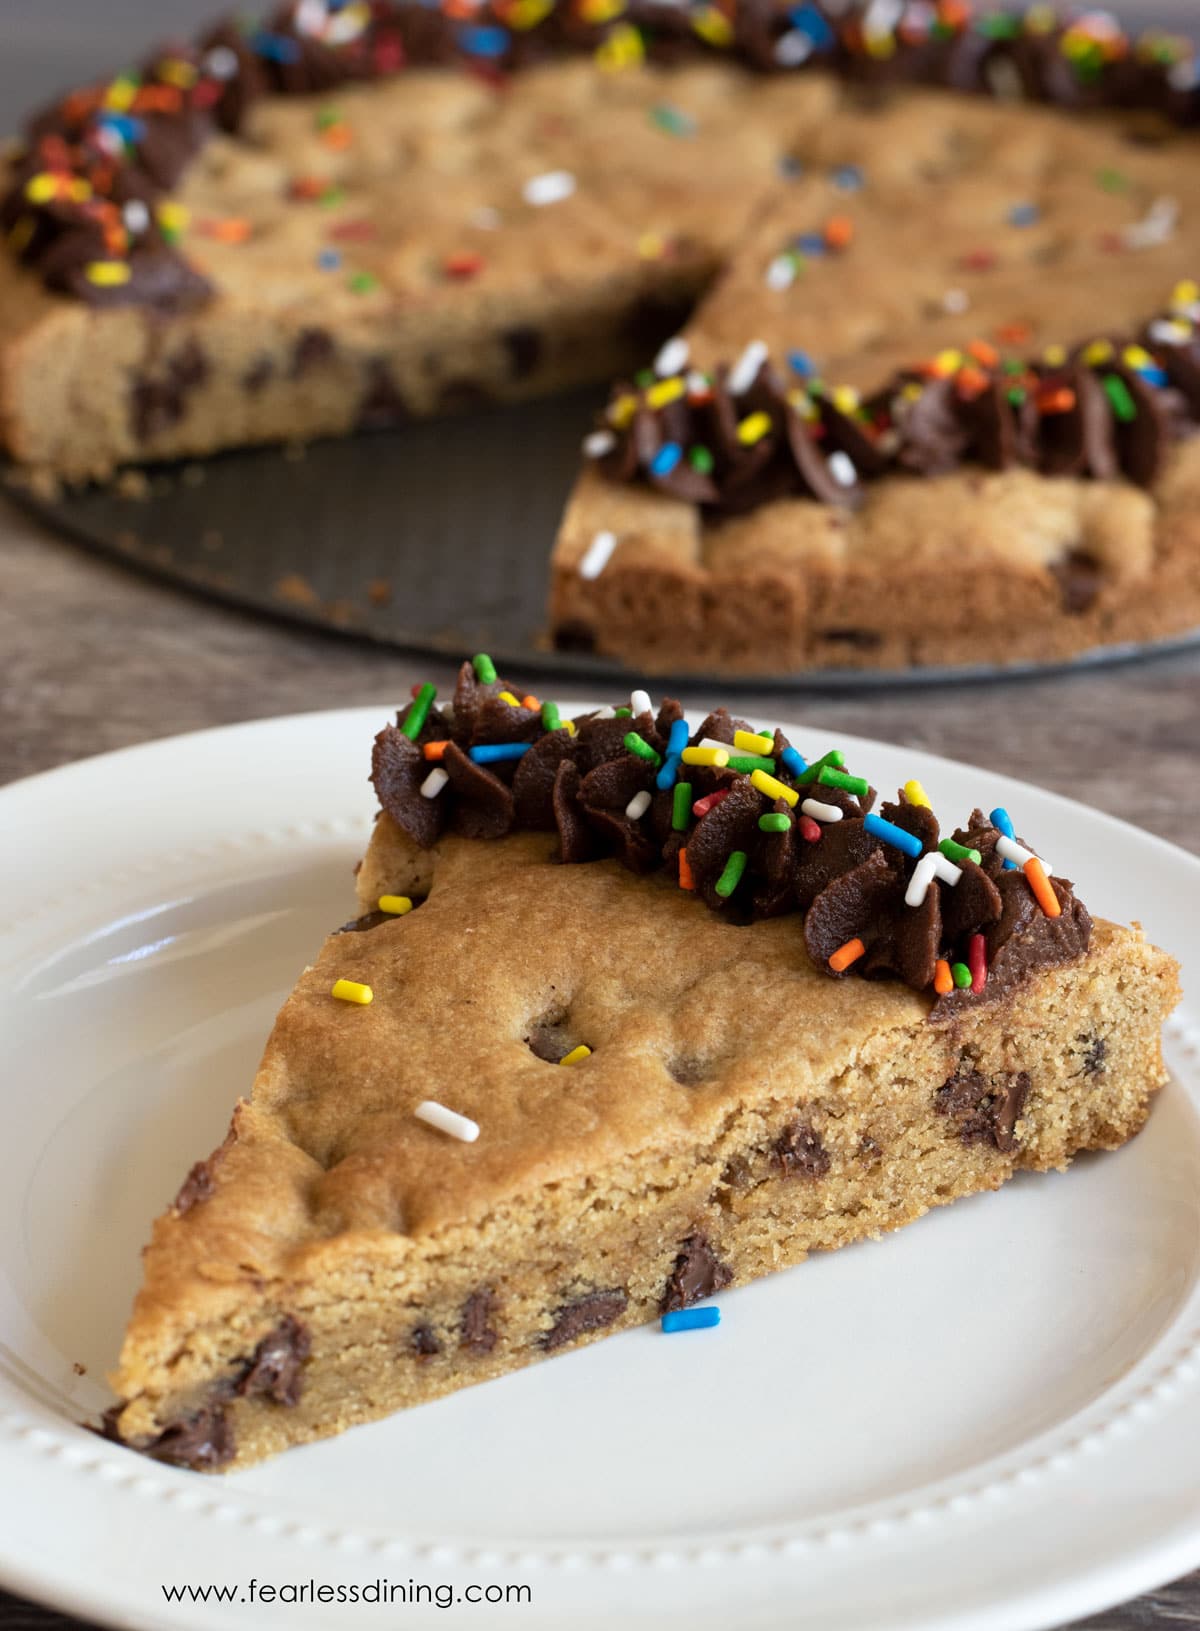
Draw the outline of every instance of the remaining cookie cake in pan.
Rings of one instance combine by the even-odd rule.
[[[808,764],[778,729],[756,730],[720,709],[692,731],[673,702],[654,710],[647,696],[573,720],[506,687],[480,657],[441,706],[428,685],[375,743],[373,779],[383,808],[357,882],[362,915],[331,937],[280,1013],[255,1084],[218,1152],[196,1166],[155,1232],[118,1370],[107,1432],[157,1458],[201,1469],[243,1464],[660,1316],[823,1250],[895,1228],[958,1196],[998,1186],[1016,1170],[1063,1167],[1078,1150],[1113,1148],[1137,1132],[1164,1077],[1159,1035],[1177,993],[1175,964],[1134,930],[1092,920],[1068,882],[1016,837],[1006,811],[976,812],[946,837],[916,781],[885,804],[835,749]]]

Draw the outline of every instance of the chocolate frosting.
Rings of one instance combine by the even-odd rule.
[[[967,354],[901,373],[855,408],[816,380],[790,386],[765,362],[749,388],[734,398],[724,364],[707,375],[679,375],[685,393],[656,410],[629,383],[618,383],[600,423],[615,439],[597,466],[609,480],[643,484],[716,514],[738,514],[783,497],[803,497],[848,508],[861,502],[866,482],[890,475],[943,475],[969,463],[997,471],[1020,466],[1046,474],[1154,484],[1171,443],[1200,429],[1200,315],[1194,303],[1154,317],[1135,338],[1098,337],[1078,344],[1062,362],[1008,360],[986,350],[986,364]],[[752,442],[737,432],[757,418]]]
[[[509,7],[492,1],[463,18],[413,0],[375,0],[353,8],[315,7],[293,0],[259,23],[223,20],[194,45],[172,45],[155,52],[133,76],[75,91],[29,121],[0,202],[0,224],[19,258],[42,276],[49,288],[101,305],[129,303],[179,310],[208,297],[212,289],[176,249],[156,210],[213,131],[240,132],[251,109],[262,97],[321,94],[345,82],[390,76],[410,67],[461,67],[494,81],[549,57],[626,48],[663,65],[723,53],[762,73],[826,68],[871,89],[896,84],[940,85],[979,95],[1019,95],[1068,107],[1146,109],[1182,124],[1200,123],[1200,92],[1187,43],[1152,31],[1145,50],[1123,36],[1101,43],[1088,34],[1086,21],[1047,20],[1043,6],[1030,7],[1030,19],[967,7],[907,9],[878,42],[878,8],[863,0],[848,4],[743,0],[719,10],[699,0],[672,7],[655,0],[635,0],[595,22],[567,0],[553,0],[531,27],[508,27]],[[803,446],[795,456],[820,496],[821,470]],[[676,480],[703,503],[704,473],[684,471]],[[97,280],[87,273],[97,259],[126,270]],[[130,220],[121,207],[135,199],[151,208]],[[766,452],[752,452],[743,466],[775,463]],[[28,193],[33,178],[50,178]]]
[[[812,774],[804,782],[783,763],[791,744],[776,729],[769,754],[777,787],[759,788],[749,767],[675,763],[668,756],[680,704],[667,700],[657,712],[600,711],[547,730],[538,709],[504,700],[518,695],[500,678],[485,684],[465,662],[449,709],[431,708],[414,741],[392,724],[375,739],[373,779],[383,809],[418,846],[428,849],[445,830],[476,838],[494,838],[519,829],[556,832],[558,858],[569,865],[612,857],[635,873],[687,879],[697,897],[733,924],[798,912],[803,915],[803,938],[812,962],[832,976],[898,979],[917,991],[930,992],[941,962],[967,964],[974,937],[982,937],[987,976],[980,989],[958,988],[935,996],[930,1017],[942,1022],[971,1004],[1004,997],[1032,973],[1085,954],[1092,921],[1064,878],[1050,880],[1062,914],[1048,918],[1022,872],[1006,869],[996,850],[997,832],[978,809],[953,840],[981,857],[956,860],[958,882],[935,878],[917,907],[904,899],[918,861],[868,828],[875,790],[853,791]],[[941,833],[933,811],[900,796],[880,808],[881,817],[920,843],[922,855],[938,849]],[[686,741],[726,743],[736,759],[735,733],[753,728],[721,709],[709,715]],[[689,783],[686,828],[677,828],[675,785],[658,786],[665,760],[666,778]],[[506,743],[523,749],[519,757],[478,764],[471,751]],[[834,972],[829,959],[856,940],[862,950],[846,969]],[[431,797],[420,791],[431,770],[440,763],[450,779]],[[801,808],[810,799],[839,813],[815,823]],[[768,815],[787,821],[782,830],[762,830],[760,820]],[[729,860],[741,855],[740,872],[730,888]]]

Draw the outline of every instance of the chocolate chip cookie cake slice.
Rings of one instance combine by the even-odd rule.
[[[1139,1130],[1164,1079],[1159,1029],[1177,998],[1176,965],[1136,930],[1092,919],[1068,881],[1016,833],[1008,811],[975,812],[946,836],[916,781],[885,803],[834,747],[809,764],[783,734],[715,712],[693,731],[673,701],[654,708],[647,695],[575,719],[504,684],[480,656],[441,703],[428,685],[376,740],[372,774],[382,809],[358,876],[359,916],[331,936],[280,1012],[255,1083],[218,1151],[195,1166],[155,1230],[118,1369],[106,1432],[157,1459],[200,1469],[235,1467],[679,1310],[807,1256],[895,1228],[956,1197],[999,1186],[1017,1170],[1063,1168],[1078,1151],[1115,1148]]]

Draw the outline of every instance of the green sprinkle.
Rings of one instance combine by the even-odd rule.
[[[543,727],[548,733],[562,728],[562,723],[558,705],[551,700],[543,704],[541,715]]]
[[[744,774],[748,774],[755,770],[762,770],[774,775],[776,771],[776,762],[774,758],[754,755],[738,755],[729,757],[728,769]]]
[[[733,893],[741,879],[747,863],[747,855],[744,851],[736,850],[730,854],[724,869],[714,887],[717,894],[725,899]]]
[[[621,718],[628,718],[632,717],[632,709],[628,707],[619,707],[614,709],[614,717]]]
[[[1129,185],[1128,179],[1124,173],[1112,167],[1104,167],[1097,172],[1096,180],[1101,189],[1110,193],[1118,193],[1126,191]]]
[[[769,813],[760,817],[758,824],[760,830],[766,832],[780,833],[788,831],[791,825],[790,817],[782,813]]]
[[[1132,422],[1137,416],[1136,405],[1125,382],[1117,374],[1107,374],[1103,380],[1103,386],[1117,419],[1124,423]]]
[[[637,732],[629,732],[624,738],[624,746],[626,750],[651,763],[657,768],[661,763],[661,757]]]
[[[1013,406],[1021,406],[1026,400],[1027,393],[1022,387],[1012,387],[1006,393],[1007,401]]]
[[[342,117],[340,111],[331,106],[318,110],[316,117],[317,129],[324,130],[341,123]]]
[[[714,460],[712,452],[705,445],[696,445],[689,451],[688,458],[689,463],[693,469],[702,474],[710,474],[714,467]]]
[[[978,850],[964,846],[949,838],[940,840],[938,847],[941,853],[954,862],[969,860],[979,865],[982,859],[981,854]]]
[[[479,653],[474,656],[473,663],[475,674],[480,683],[491,684],[497,680],[497,672],[491,657],[485,653]]]
[[[832,750],[807,767],[808,768],[795,778],[796,785],[807,785],[818,780],[823,769],[831,766],[840,769],[844,764],[844,755],[838,750]]]
[[[668,104],[660,104],[651,109],[650,116],[653,123],[659,128],[670,134],[682,136],[690,136],[695,133],[696,125],[694,119],[683,111]]]
[[[851,775],[828,765],[823,765],[817,780],[822,784],[842,789],[857,796],[865,796],[869,790],[869,784],[865,779]]]
[[[358,294],[373,292],[378,286],[378,281],[372,274],[365,272],[359,272],[352,275],[348,281],[348,286],[351,291]]]
[[[401,726],[402,733],[410,739],[415,741],[426,723],[432,703],[436,695],[436,686],[428,682],[423,684],[409,709]]]
[[[688,782],[677,782],[673,790],[672,829],[679,832],[687,831],[692,802],[692,784]]]
[[[972,977],[970,969],[964,963],[956,963],[952,965],[951,972],[955,986],[961,990],[972,985]]]
[[[646,388],[654,384],[656,380],[656,376],[652,370],[648,369],[643,369],[634,375],[634,383],[640,388]]]
[[[322,192],[318,201],[322,207],[331,208],[340,205],[345,199],[345,190],[339,187],[329,187]]]
[[[1020,17],[1009,13],[999,13],[979,19],[977,25],[980,32],[992,39],[1007,39],[1016,37],[1020,29]]]

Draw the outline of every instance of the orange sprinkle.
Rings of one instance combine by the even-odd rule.
[[[964,367],[959,371],[956,381],[956,389],[959,396],[968,400],[978,397],[987,387],[989,383],[987,376],[980,370],[972,367]]]
[[[440,761],[443,757],[449,744],[446,740],[427,742],[423,748],[424,759]]]
[[[540,711],[542,704],[536,696],[529,694],[521,699],[523,707],[534,711]]]
[[[471,252],[458,252],[447,256],[443,264],[445,272],[449,277],[463,279],[474,276],[483,269],[484,261],[481,255]]]
[[[207,234],[221,242],[229,244],[241,244],[248,240],[252,231],[251,223],[244,218],[230,217],[206,223],[203,229]]]
[[[997,339],[1003,344],[1022,344],[1028,341],[1032,335],[1032,330],[1029,324],[1023,321],[1013,321],[1000,326],[994,331]]]
[[[1031,857],[1024,867],[1024,874],[1040,906],[1048,917],[1055,918],[1061,916],[1061,906],[1041,863],[1037,857]]]
[[[829,959],[829,967],[835,972],[842,972],[865,954],[865,944],[857,937],[847,942],[831,955]]]
[[[965,4],[963,0],[942,0],[938,10],[938,22],[951,27],[964,27],[970,19],[971,13],[969,6]]]
[[[182,106],[182,93],[177,87],[166,85],[143,85],[137,92],[131,105],[131,111],[136,114],[145,112],[174,113]]]
[[[679,883],[681,888],[687,890],[694,890],[696,886],[693,873],[687,859],[686,849],[681,849],[678,856],[679,868]]]
[[[939,995],[949,994],[954,988],[954,983],[949,964],[945,959],[938,959],[936,963],[934,982],[935,992]]]
[[[342,151],[352,145],[354,138],[353,131],[349,125],[339,123],[327,126],[322,132],[321,139],[326,146],[335,150]]]
[[[999,354],[995,347],[983,340],[978,339],[969,343],[965,349],[971,357],[985,368],[992,368],[997,366],[1000,360]]]
[[[829,219],[824,228],[824,238],[831,247],[838,248],[845,248],[853,239],[855,230],[853,221],[849,217],[843,216],[834,216]]]
[[[1042,414],[1052,414],[1069,412],[1076,406],[1076,393],[1067,386],[1041,393],[1037,398],[1037,407]]]
[[[297,199],[315,199],[325,190],[325,184],[320,179],[309,176],[301,176],[293,179],[289,188],[290,196]]]

